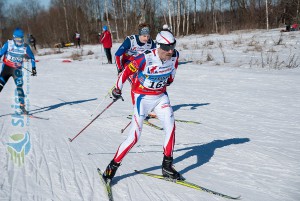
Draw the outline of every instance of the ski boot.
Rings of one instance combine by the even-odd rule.
[[[112,179],[114,176],[117,170],[120,165],[120,163],[116,163],[113,159],[107,167],[102,176],[103,176],[104,179],[106,183],[111,180],[112,180]]]
[[[168,157],[164,155],[163,161],[162,164],[162,175],[165,177],[177,180],[184,180],[184,179],[174,168],[172,164],[173,162],[173,157]]]
[[[24,104],[20,104],[20,113],[26,115],[30,114],[29,113],[25,108],[25,105]]]

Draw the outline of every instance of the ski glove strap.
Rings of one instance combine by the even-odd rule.
[[[113,100],[117,100],[121,98],[123,101],[122,95],[121,97],[122,93],[121,90],[114,88],[112,91],[112,96]]]

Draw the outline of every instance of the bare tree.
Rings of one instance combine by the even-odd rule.
[[[268,31],[269,29],[269,18],[268,5],[268,0],[266,0],[266,27]]]
[[[171,0],[168,0],[168,8],[169,20],[170,28],[173,32],[173,27],[171,15]]]
[[[191,1],[188,0],[187,3],[187,21],[186,25],[187,23],[186,28],[186,35],[190,34],[189,33],[189,22],[190,24],[189,18],[190,20],[189,15],[190,6],[189,3]]]
[[[193,25],[194,33],[196,29],[196,0],[194,0],[194,14]]]
[[[103,19],[110,29],[116,31],[113,35],[119,40],[119,37],[130,34],[136,30],[138,23],[136,19],[140,22],[146,22],[151,25],[151,29],[161,27],[163,23],[169,24],[170,28],[176,36],[194,33],[208,33],[222,31],[227,29],[234,30],[245,28],[265,28],[267,22],[267,29],[274,27],[278,27],[279,23],[299,23],[299,16],[300,0],[193,0],[122,0],[118,1],[114,0],[52,0],[49,8],[46,11],[39,7],[39,0],[20,0],[23,2],[10,5],[5,10],[1,10],[0,16],[2,36],[6,38],[10,37],[12,29],[18,26],[24,29],[26,32],[35,34],[41,43],[49,45],[55,42],[68,41],[72,40],[71,37],[76,30],[83,34],[82,41],[89,43],[96,42],[99,29],[103,24]],[[0,6],[5,4],[5,0],[0,0]],[[1,13],[7,13],[5,18]]]
[[[112,0],[112,5],[114,9],[114,14],[115,24],[117,39],[118,42],[119,40],[118,28],[117,23],[117,16],[116,11],[117,7],[115,6],[115,2],[116,1]]]
[[[103,1],[106,3],[104,4],[106,16],[107,24],[110,30],[111,30],[111,28],[109,18],[108,9],[107,0]]]
[[[212,19],[212,27],[215,27],[215,29],[214,29],[217,34],[218,32],[218,27],[216,15],[215,6],[215,0],[211,0],[211,5]]]
[[[162,0],[160,0],[160,8],[162,9],[163,17],[164,24],[168,24],[166,14],[166,12],[164,12],[165,10],[162,5]]]
[[[5,24],[4,21],[5,23],[5,18],[3,14],[4,12],[3,13],[4,9],[4,0],[0,0],[0,46],[1,48],[4,41],[2,41],[3,39],[3,29],[5,28]]]
[[[177,0],[177,31],[176,35],[179,36],[180,35],[179,30],[180,32],[180,20],[181,22],[180,17],[181,17],[180,14],[180,0]]]
[[[68,21],[67,14],[66,4],[65,0],[63,0],[63,7],[65,19],[66,30],[67,34],[67,38],[68,42],[70,42],[69,31]]]
[[[183,19],[182,26],[183,24],[182,28],[182,32],[184,35],[185,31],[185,25],[187,25],[186,20],[186,0],[183,0]]]
[[[128,23],[127,16],[127,1],[125,0],[125,4],[123,0],[121,0],[121,12],[123,17],[122,20],[123,29],[123,33],[126,32],[127,34],[127,27]]]
[[[126,0],[126,21],[125,26],[126,34],[128,34],[128,31],[129,27],[128,29],[129,24],[128,19],[129,14],[131,5],[129,0]]]
[[[297,4],[297,8],[296,15],[297,23],[299,23],[299,12],[300,4],[300,0],[298,0]]]

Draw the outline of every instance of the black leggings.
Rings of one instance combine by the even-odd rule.
[[[17,88],[16,89],[15,95],[18,96],[18,99],[21,104],[24,104],[24,98],[25,96],[23,88],[23,75],[22,68],[13,68],[6,65],[3,65],[2,70],[0,76],[0,93],[10,77],[13,77],[15,83]]]
[[[111,64],[112,64],[112,57],[111,52],[111,48],[104,48],[106,54],[107,60],[108,58],[108,63]]]

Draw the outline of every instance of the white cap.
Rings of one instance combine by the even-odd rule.
[[[172,44],[176,41],[173,35],[173,34],[168,31],[162,31],[158,33],[156,37],[156,43],[161,44]]]

